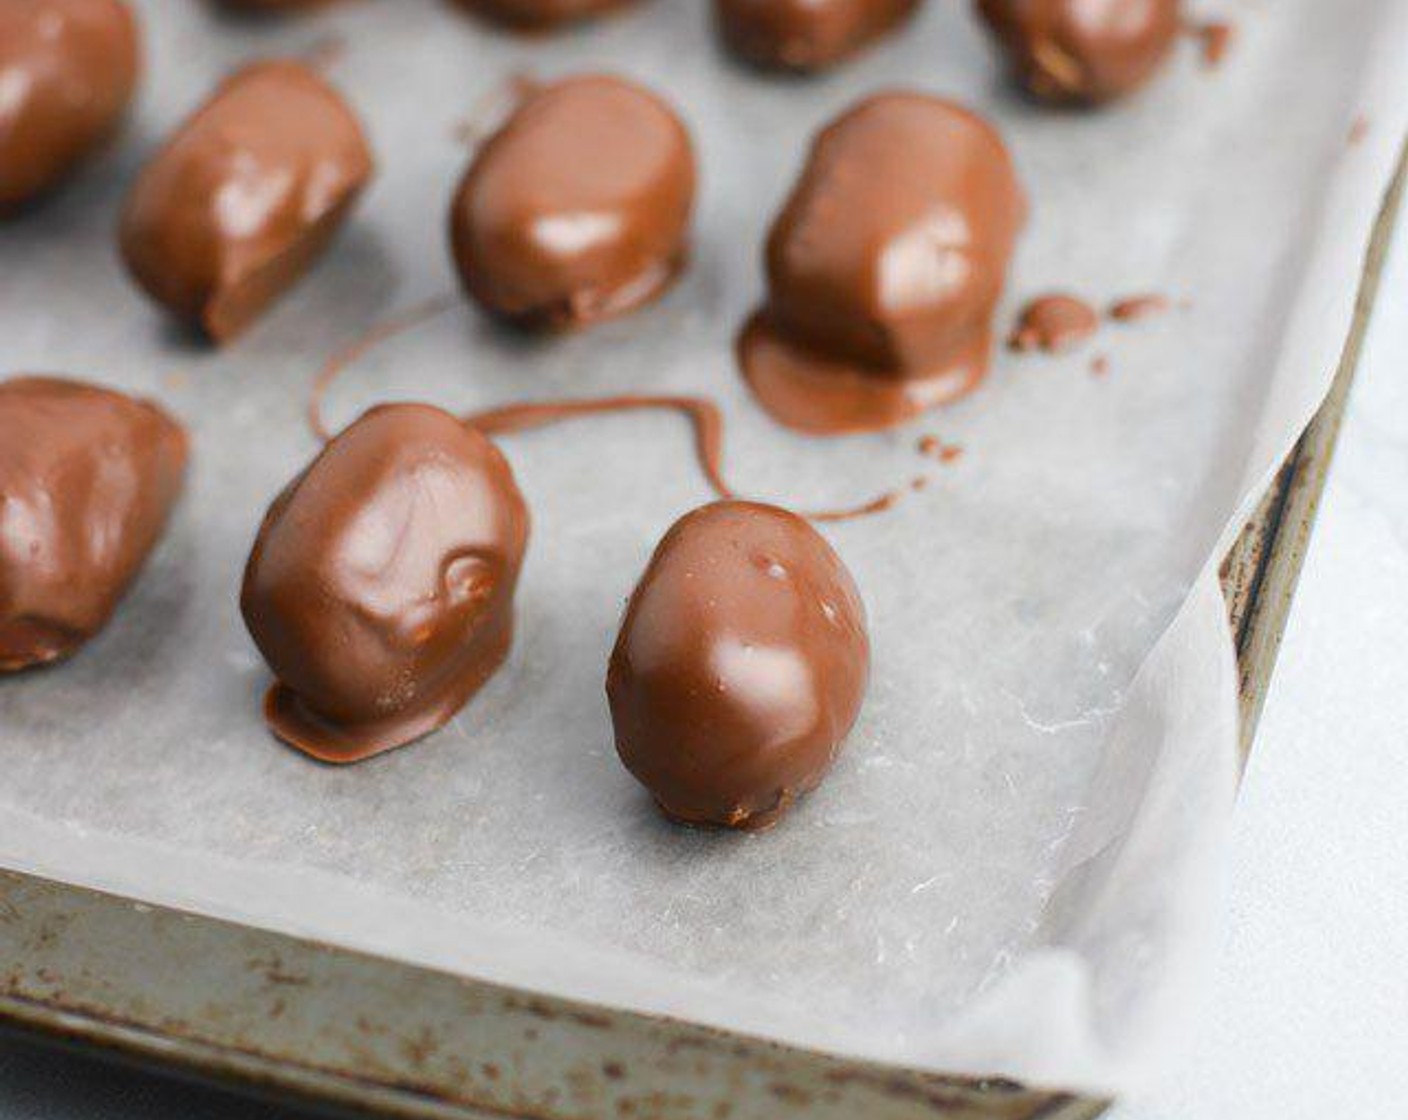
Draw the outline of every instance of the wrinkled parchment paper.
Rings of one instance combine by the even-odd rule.
[[[1099,116],[1040,111],[1008,92],[964,3],[933,0],[908,31],[835,74],[810,82],[759,78],[715,51],[703,0],[648,0],[631,14],[556,38],[514,39],[429,0],[366,0],[293,21],[236,21],[187,0],[144,0],[151,77],[127,140],[52,205],[0,229],[0,363],[5,371],[64,371],[159,396],[193,426],[197,454],[189,494],[160,552],[111,629],[68,665],[0,682],[0,863],[528,987],[707,1022],[873,1059],[1083,1087],[1126,1088],[1162,1059],[1190,1020],[1218,909],[1217,865],[1234,784],[1235,670],[1215,575],[1216,558],[1324,392],[1345,338],[1367,235],[1408,117],[1408,9],[1397,0],[1221,0],[1239,35],[1221,70],[1202,70],[1191,41],[1162,81],[1137,100]],[[447,200],[467,158],[455,125],[512,73],[612,68],[666,91],[695,131],[704,179],[692,268],[660,305],[582,335],[539,343],[506,334],[462,308],[368,356],[332,395],[336,424],[375,401],[410,397],[468,409],[511,399],[652,389],[711,393],[728,409],[730,474],[745,493],[804,506],[849,502],[924,472],[932,482],[887,515],[826,530],[863,587],[873,623],[874,675],[866,709],[831,780],[774,832],[756,837],[707,834],[668,826],[615,760],[601,685],[621,606],[656,540],[677,515],[707,499],[680,420],[640,415],[597,420],[505,441],[536,518],[512,659],[474,703],[433,740],[348,770],[319,767],[273,742],[257,713],[267,676],[237,617],[238,576],[264,506],[315,450],[300,417],[308,380],[323,356],[400,306],[454,287],[444,238]],[[819,443],[783,434],[759,414],[734,374],[733,331],[761,293],[760,242],[816,127],[865,91],[902,83],[959,97],[1000,121],[1034,200],[1010,301],[1058,285],[1098,299],[1157,290],[1189,305],[1138,326],[1107,327],[1088,351],[1062,359],[1000,355],[990,383],[966,402],[893,434]],[[381,177],[325,264],[237,347],[214,354],[167,325],[122,277],[111,239],[117,201],[141,160],[225,69],[259,53],[312,51],[331,33],[346,43],[330,74],[363,112],[381,158]],[[925,463],[913,447],[926,431],[966,449],[956,464]]]

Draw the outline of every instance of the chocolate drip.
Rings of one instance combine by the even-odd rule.
[[[1112,303],[1108,310],[1109,317],[1118,322],[1136,322],[1162,314],[1170,308],[1170,302],[1167,297],[1159,294],[1147,294],[1122,298]]]
[[[317,439],[325,443],[334,438],[323,420],[322,407],[328,389],[349,366],[378,345],[412,329],[448,310],[458,302],[451,296],[436,296],[413,305],[404,312],[373,327],[352,343],[329,358],[315,377],[304,412],[310,429]]]
[[[1068,294],[1051,294],[1034,299],[1022,309],[1018,322],[1008,340],[1009,348],[1021,352],[1040,350],[1050,353],[1071,349],[1090,338],[1099,327],[1099,315],[1087,302]]]
[[[674,411],[688,419],[694,430],[696,456],[702,471],[711,488],[722,499],[732,499],[738,497],[722,476],[723,416],[716,404],[706,398],[674,395],[624,395],[593,399],[561,399],[538,402],[523,402],[486,410],[464,417],[464,422],[488,434],[501,434],[536,429],[583,416],[646,410]],[[857,506],[798,513],[801,517],[818,522],[839,522],[883,511],[892,507],[900,498],[901,490],[891,490]]]
[[[518,402],[473,413],[462,418],[464,423],[492,436],[530,430],[585,416],[630,411],[673,411],[685,417],[694,429],[696,457],[707,482],[721,499],[737,496],[722,476],[724,417],[716,404],[707,398],[683,395],[622,395],[602,398],[571,398],[534,402]],[[332,438],[321,411],[328,388],[355,361],[377,345],[418,326],[453,306],[452,297],[436,296],[414,305],[404,312],[375,327],[330,358],[316,375],[306,408],[307,423],[314,436],[325,443]],[[902,491],[895,488],[857,506],[818,510],[802,515],[819,523],[844,521],[887,510],[899,501]]]
[[[1204,68],[1212,70],[1218,69],[1224,62],[1230,50],[1236,35],[1236,28],[1232,23],[1221,20],[1210,20],[1206,21],[1185,21],[1184,31],[1198,42]]]

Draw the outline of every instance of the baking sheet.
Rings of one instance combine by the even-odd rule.
[[[932,1],[906,34],[817,82],[759,78],[714,51],[704,3],[660,0],[576,34],[523,40],[495,33],[430,0],[356,3],[294,22],[235,20],[180,0],[144,0],[151,78],[128,141],[53,204],[0,230],[0,367],[82,375],[159,396],[193,426],[197,452],[189,493],[164,546],[112,628],[69,665],[0,682],[0,863],[494,979],[940,1071],[1008,1074],[1066,1086],[1125,1089],[1161,1061],[1191,1018],[1217,904],[1218,849],[1234,783],[1235,673],[1213,561],[1324,392],[1348,324],[1365,240],[1408,117],[1408,10],[1395,0],[1225,2],[1240,35],[1222,70],[1201,71],[1192,44],[1148,94],[1099,117],[1041,111],[1006,91],[965,5]],[[597,420],[505,441],[535,517],[512,659],[478,699],[435,739],[349,770],[321,768],[275,744],[257,717],[266,675],[237,617],[238,576],[265,504],[315,450],[301,422],[307,382],[323,356],[398,307],[453,287],[442,218],[466,157],[455,127],[496,84],[524,68],[545,76],[609,67],[666,91],[693,128],[704,174],[694,260],[680,286],[649,311],[574,337],[539,343],[499,331],[465,308],[375,352],[339,385],[328,406],[339,423],[379,399],[422,399],[464,409],[522,398],[646,389],[711,393],[729,412],[729,473],[745,493],[806,506],[847,502],[925,472],[931,484],[884,516],[826,529],[863,588],[872,619],[875,676],[865,711],[832,778],[772,834],[732,837],[669,827],[615,761],[601,682],[622,604],[657,538],[678,514],[706,499],[680,421],[638,415]],[[1000,121],[1035,203],[1011,284],[1012,301],[1056,285],[1100,299],[1157,290],[1189,305],[1138,327],[1106,328],[1090,350],[1064,359],[999,356],[991,382],[970,400],[893,434],[819,442],[782,434],[755,409],[732,369],[732,332],[761,295],[760,242],[816,127],[862,93],[900,83],[956,96]],[[362,111],[382,160],[381,176],[324,266],[236,348],[215,354],[164,324],[121,275],[111,238],[117,200],[141,160],[225,69],[259,53],[311,51],[333,34],[346,45],[330,74]],[[965,449],[948,467],[919,459],[913,445],[927,431]],[[1107,376],[1089,373],[1092,353],[1109,356]]]

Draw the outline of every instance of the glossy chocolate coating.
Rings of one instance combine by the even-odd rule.
[[[631,2],[631,0],[454,0],[462,8],[506,26],[523,30],[542,31],[595,17]]]
[[[264,519],[245,571],[241,605],[247,627],[277,678],[264,705],[269,727],[283,740],[326,762],[351,762],[412,741],[442,726],[483,686],[508,654],[513,630],[513,597],[528,535],[528,512],[506,461],[489,439],[438,408],[413,403],[374,407],[336,437],[275,501]]]
[[[803,71],[819,70],[841,61],[899,25],[915,8],[919,0],[715,0],[716,21],[723,38],[733,52],[757,66]]]
[[[121,249],[129,270],[149,294],[175,315],[198,326],[217,342],[232,339],[303,275],[328,244],[373,172],[373,158],[360,125],[343,99],[309,67],[289,60],[249,64],[225,80],[144,169],[127,200],[120,227]]]
[[[990,356],[992,319],[1027,206],[1009,155],[993,126],[949,100],[898,91],[867,98],[824,129],[813,143],[805,168],[771,232],[767,246],[768,302],[746,327],[739,341],[739,358],[751,388],[776,420],[818,435],[888,427],[970,390],[985,374]]]
[[[864,606],[848,570],[823,538],[802,518],[776,507],[745,501],[719,501],[686,514],[665,534],[632,596],[611,658],[606,684],[618,752],[626,767],[653,795],[667,815],[686,822],[755,829],[773,824],[795,799],[821,782],[857,716],[868,684],[869,649]]]
[[[3,0],[0,4],[0,212],[22,205],[54,186],[117,129],[132,98],[140,68],[138,31],[132,12],[123,0]]]
[[[455,196],[451,216],[452,250],[466,291],[490,313],[525,326],[558,329],[579,326],[633,309],[661,294],[684,264],[695,185],[695,162],[687,130],[669,106],[641,86],[610,76],[582,76],[534,89],[478,152]]]
[[[977,0],[978,10],[1005,51],[1019,80],[1033,95],[1052,102],[1096,104],[1115,99],[1143,86],[1170,55],[1181,29],[1178,0]]]
[[[73,652],[104,627],[158,540],[183,484],[188,446],[183,428],[154,404],[82,382],[48,377],[22,377],[0,382],[0,671],[12,671],[55,660]]]

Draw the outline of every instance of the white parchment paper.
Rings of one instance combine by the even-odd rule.
[[[703,0],[657,0],[576,34],[525,40],[496,33],[431,0],[366,0],[296,21],[239,21],[186,0],[139,0],[149,37],[150,81],[127,141],[48,207],[0,228],[0,369],[85,376],[161,397],[193,427],[196,457],[188,495],[163,547],[110,630],[67,665],[0,681],[0,863],[558,994],[679,1016],[881,1061],[1118,1091],[1165,1057],[1192,1013],[1217,903],[1219,849],[1234,785],[1235,669],[1214,570],[1223,547],[1324,393],[1346,334],[1366,240],[1408,119],[1408,7],[1399,0],[1222,0],[1239,37],[1220,71],[1201,70],[1192,43],[1148,94],[1099,116],[1041,111],[1009,93],[965,4],[933,0],[907,31],[836,74],[808,82],[757,77],[717,54]],[[711,393],[729,412],[729,472],[742,491],[803,506],[847,502],[925,472],[931,484],[885,516],[827,529],[864,589],[876,657],[868,705],[832,778],[774,832],[752,837],[672,828],[615,761],[601,684],[621,607],[656,540],[675,517],[706,498],[680,421],[642,415],[594,420],[505,442],[535,516],[512,660],[447,730],[420,745],[350,769],[320,768],[271,740],[257,714],[266,675],[237,617],[238,576],[264,506],[315,450],[300,418],[307,382],[322,357],[398,307],[454,286],[444,237],[448,199],[467,158],[454,127],[497,82],[526,67],[543,76],[611,68],[665,91],[693,127],[704,175],[692,268],[654,308],[582,335],[540,342],[502,333],[465,307],[372,354],[337,388],[329,407],[339,423],[374,401],[410,397],[468,409],[511,399],[655,389]],[[1010,140],[1035,207],[1012,279],[1011,302],[1056,285],[1103,299],[1157,290],[1188,305],[1140,326],[1107,327],[1088,351],[1061,359],[999,356],[989,385],[960,405],[892,434],[818,442],[783,434],[757,411],[735,375],[730,340],[761,292],[760,243],[816,127],[864,92],[900,83],[954,96],[994,116]],[[307,50],[331,32],[347,43],[330,74],[362,111],[382,160],[379,181],[323,266],[237,347],[215,354],[165,324],[122,276],[111,240],[117,202],[139,163],[228,67],[256,54]],[[927,431],[966,450],[947,467],[920,460],[913,445]]]

